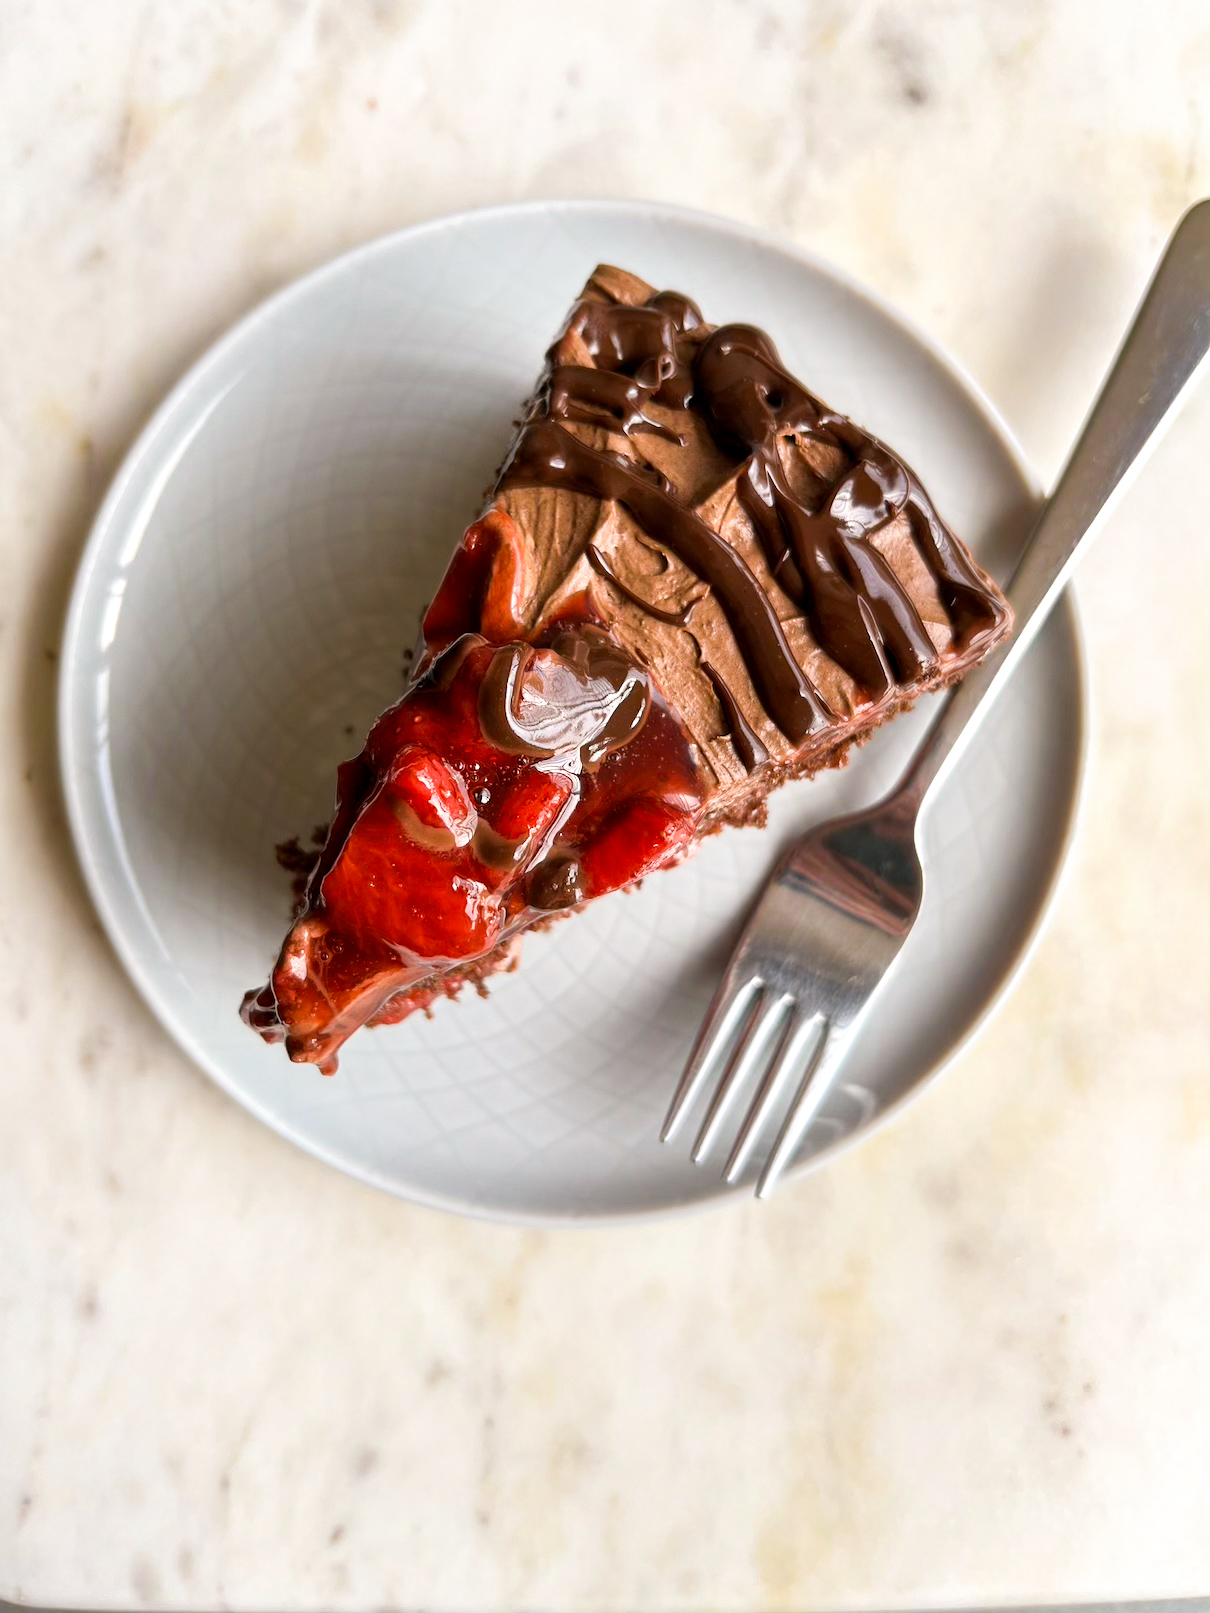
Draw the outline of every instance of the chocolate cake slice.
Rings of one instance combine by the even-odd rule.
[[[813,396],[784,369],[769,336],[748,325],[707,326],[691,300],[604,265],[594,272],[555,344],[485,512],[466,532],[423,623],[422,647],[404,695],[378,720],[359,755],[339,768],[335,817],[268,985],[245,996],[243,1017],[268,1040],[284,1039],[289,1057],[334,1071],[339,1047],[362,1024],[391,1022],[514,963],[521,932],[686,858],[698,838],[725,825],[763,821],[765,797],[780,783],[842,762],[849,747],[924,693],[957,680],[1012,630],[1008,603],[945,525],[911,469],[887,447]]]

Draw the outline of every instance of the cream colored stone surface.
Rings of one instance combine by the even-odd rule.
[[[1210,1587],[1210,751],[1209,393],[1194,401],[1112,523],[1080,579],[1094,689],[1092,762],[1081,833],[1049,929],[1009,1003],[950,1074],[885,1133],[771,1204],[621,1231],[543,1235],[446,1220],[346,1182],[260,1128],[187,1065],[148,1016],[103,940],[72,861],[56,787],[52,703],[60,617],[91,512],[136,428],[168,384],[232,318],[295,274],[378,232],[474,203],[564,193],[655,196],[758,222],[826,255],[891,298],[963,359],[1011,418],[1044,476],[1058,465],[1169,227],[1210,184],[1210,25],[1202,0],[750,4],[247,0],[243,5],[44,1],[0,14],[0,763],[0,1004],[0,1595],[31,1600],[202,1608],[640,1609],[865,1607],[1190,1593]]]

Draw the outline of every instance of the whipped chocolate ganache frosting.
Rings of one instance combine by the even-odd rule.
[[[689,297],[651,289],[622,271],[600,268],[549,353],[546,370],[496,489],[505,502],[521,489],[559,490],[613,503],[632,522],[638,537],[671,555],[704,586],[687,605],[674,609],[646,599],[589,535],[564,556],[569,571],[582,556],[628,605],[697,638],[697,670],[717,699],[737,758],[748,773],[768,760],[771,749],[743,705],[745,674],[763,715],[783,737],[782,753],[848,725],[861,707],[889,706],[949,679],[947,666],[1007,630],[1009,609],[942,522],[910,468],[881,442],[823,404],[786,371],[769,336],[748,324],[709,328]],[[697,487],[689,497],[673,483],[676,455],[705,433],[730,508],[720,512]],[[716,601],[739,657],[723,668],[696,627],[695,607],[707,593]],[[734,539],[737,522],[756,538],[764,564],[762,578]],[[823,652],[832,675],[814,682],[808,668]],[[921,617],[922,592],[933,606],[928,622]],[[789,639],[794,616],[807,631]],[[878,544],[895,527],[894,542]]]

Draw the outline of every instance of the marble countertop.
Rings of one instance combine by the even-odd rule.
[[[1080,833],[1045,936],[1006,1006],[955,1067],[893,1126],[774,1202],[621,1230],[546,1234],[462,1222],[401,1204],[339,1177],[258,1126],[191,1067],[151,1020],[105,943],[74,864],[57,790],[53,712],[56,648],[70,581],[92,513],[132,434],[171,381],[236,315],[301,271],[388,228],[484,201],[562,194],[660,197],[762,224],[830,258],[892,299],[966,363],[1008,415],[1044,478],[1055,472],[1174,220],[1210,186],[1210,29],[1202,0],[1170,0],[1162,14],[1115,0],[767,4],[620,0],[601,14],[544,0],[253,0],[242,6],[47,1],[0,24],[4,366],[0,367],[0,933],[5,1043],[0,1082],[0,1596],[37,1602],[204,1608],[653,1609],[857,1608],[1194,1594],[1210,1587],[1210,701],[1210,557],[1203,500],[1210,390],[1196,396],[1114,518],[1079,579],[1094,697],[1091,767]]]

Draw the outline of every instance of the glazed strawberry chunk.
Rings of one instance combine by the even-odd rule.
[[[449,989],[450,970],[466,972],[491,955],[501,957],[520,930],[553,912],[626,885],[684,856],[693,836],[700,799],[685,737],[663,707],[654,704],[632,662],[616,663],[600,637],[580,642],[562,623],[552,647],[489,643],[477,634],[460,633],[455,600],[444,588],[425,628],[456,635],[440,655],[426,657],[409,692],[376,723],[360,756],[340,767],[334,822],[307,890],[304,909],[286,940],[268,988],[245,998],[244,1016],[264,1037],[285,1040],[290,1056],[333,1071],[339,1046],[362,1023],[397,1021]],[[507,534],[485,526],[467,537],[464,580],[502,616],[508,612]],[[549,745],[545,712],[567,709],[566,748]],[[610,722],[625,741],[610,750]]]
[[[612,815],[598,835],[586,845],[580,859],[587,897],[595,897],[623,888],[657,869],[669,866],[684,857],[693,838],[695,825],[694,816],[683,809],[663,802],[640,798],[623,806]]]
[[[478,817],[461,776],[432,750],[417,744],[404,748],[393,761],[386,775],[384,794],[399,817],[409,838],[421,845],[436,850],[452,850],[469,844],[475,833]]]
[[[553,826],[573,792],[573,781],[567,774],[530,768],[504,791],[499,805],[493,813],[493,828],[498,835],[507,839],[528,841],[536,845]]]

